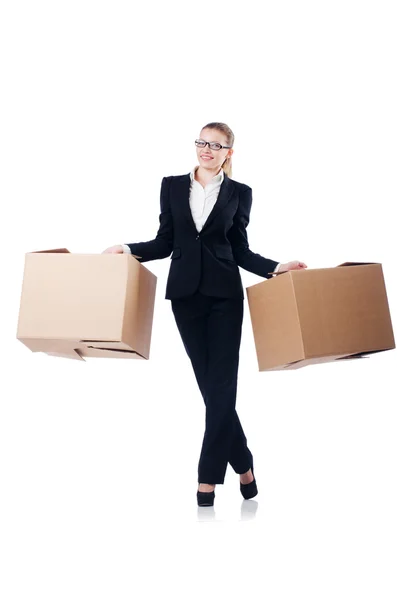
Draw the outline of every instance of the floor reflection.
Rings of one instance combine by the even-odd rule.
[[[259,505],[257,501],[253,499],[243,500],[240,507],[240,521],[248,521],[254,519],[256,515]],[[215,506],[197,506],[197,521],[216,521],[220,522],[225,520],[216,518]]]

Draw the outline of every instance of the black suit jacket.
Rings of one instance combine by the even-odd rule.
[[[133,254],[139,256],[139,263],[167,257],[172,253],[166,289],[166,299],[174,299],[190,295],[198,290],[204,294],[220,297],[229,297],[244,298],[244,294],[239,267],[265,278],[270,278],[269,272],[273,271],[279,262],[262,256],[250,250],[246,231],[249,221],[252,202],[252,188],[229,178],[225,172],[217,200],[200,233],[196,229],[189,205],[190,173],[184,175],[163,177],[161,188],[160,199],[161,213],[159,217],[160,224],[155,240],[127,244]]]

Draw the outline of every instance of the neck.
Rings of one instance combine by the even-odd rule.
[[[208,168],[202,168],[200,165],[195,172],[195,179],[199,181],[206,182],[206,183],[210,181],[213,177],[220,173],[221,169],[216,167],[212,169]]]

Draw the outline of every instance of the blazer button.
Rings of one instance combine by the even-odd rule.
[[[197,235],[196,238],[196,240],[199,239],[199,235]]]

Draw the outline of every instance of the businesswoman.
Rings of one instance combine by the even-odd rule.
[[[239,267],[265,278],[271,278],[273,272],[306,268],[305,262],[293,261],[283,264],[250,251],[246,229],[249,223],[252,200],[252,188],[231,178],[234,134],[225,123],[213,122],[203,127],[195,143],[198,163],[188,174],[164,177],[161,185],[159,227],[155,240],[117,245],[108,248],[103,252],[116,253],[131,252],[141,263],[171,256],[171,263],[166,286],[166,299],[170,299],[175,320],[192,367],[206,407],[204,436],[198,466],[198,480],[197,501],[199,506],[213,506],[215,484],[223,484],[228,462],[240,477],[240,491],[245,499],[254,497],[258,492],[253,470],[253,456],[247,445],[247,440],[235,408],[244,296]]]

